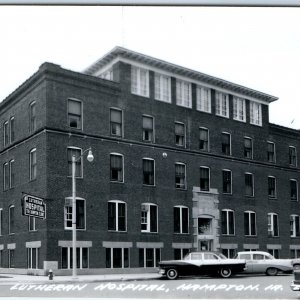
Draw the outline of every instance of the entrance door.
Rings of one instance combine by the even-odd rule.
[[[212,251],[212,240],[199,240],[199,246],[198,244],[199,251]]]

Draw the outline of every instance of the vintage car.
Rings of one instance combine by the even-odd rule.
[[[238,252],[235,258],[238,259],[245,259],[247,268],[244,272],[247,273],[264,273],[270,276],[274,276],[278,274],[278,272],[289,273],[293,272],[293,259],[277,259],[267,252],[261,251],[244,251],[242,252]]]
[[[294,272],[294,279],[291,284],[291,286],[290,286],[293,291],[300,291],[300,270],[298,269],[297,268]]]
[[[159,273],[169,279],[175,279],[180,276],[204,275],[219,276],[225,278],[227,278],[236,273],[240,273],[244,271],[246,264],[245,260],[228,259],[222,254],[215,252],[191,252],[185,256],[182,260],[173,260],[163,261],[159,262]]]

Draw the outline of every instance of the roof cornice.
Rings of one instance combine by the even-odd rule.
[[[252,89],[209,75],[162,60],[127,49],[122,47],[117,46],[82,72],[89,75],[95,75],[96,72],[104,67],[117,58],[122,59],[122,58],[130,60],[163,70],[175,74],[173,75],[183,76],[201,82],[224,89],[240,94],[261,100],[268,103],[278,100],[278,97],[272,96],[268,94]]]

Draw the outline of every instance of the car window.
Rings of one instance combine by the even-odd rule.
[[[251,260],[251,254],[240,254],[239,258],[241,259],[250,260]]]
[[[261,254],[253,254],[253,259],[256,260],[264,260],[264,258],[265,256]]]
[[[202,258],[202,254],[200,253],[192,253],[191,255],[191,259],[194,260],[201,260]]]
[[[213,259],[218,260],[218,256],[212,253],[205,253],[204,255],[204,259]]]

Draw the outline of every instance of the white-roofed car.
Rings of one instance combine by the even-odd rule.
[[[204,275],[219,276],[223,278],[227,278],[234,274],[243,272],[245,268],[246,264],[245,260],[229,259],[221,253],[215,252],[205,252],[192,252],[188,254],[181,260],[171,260],[163,261],[159,262],[159,273],[169,279],[175,279],[181,276],[191,276]]]
[[[262,251],[244,251],[242,252],[238,252],[235,258],[240,260],[241,259],[246,259],[246,269],[243,273],[264,273],[269,276],[276,276],[279,272],[291,274],[293,271],[293,259],[277,259],[273,257],[270,253]]]

